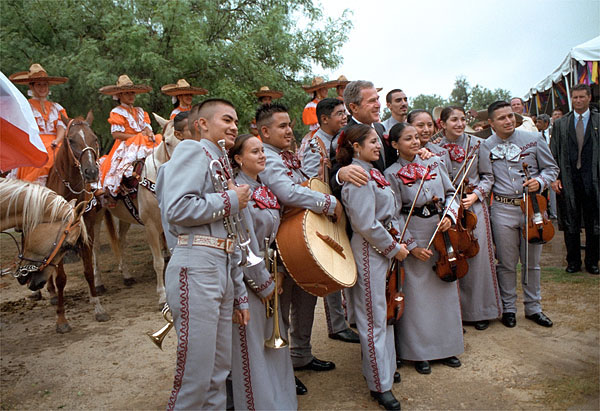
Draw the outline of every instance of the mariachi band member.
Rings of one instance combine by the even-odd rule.
[[[245,208],[251,196],[249,186],[245,184],[238,186],[229,181],[227,190],[212,182],[215,176],[210,165],[212,160],[221,160],[223,153],[218,144],[218,140],[225,139],[226,148],[233,146],[237,131],[237,114],[232,104],[226,100],[210,99],[192,108],[190,116],[194,137],[201,137],[198,141],[191,139],[178,144],[170,160],[159,169],[156,185],[156,193],[168,245],[173,252],[165,273],[166,294],[178,340],[176,366],[173,389],[167,405],[167,410],[212,409],[226,409],[225,382],[231,368],[232,344],[232,320],[246,326],[249,320],[248,297],[242,278],[242,271],[234,269],[240,262],[240,255],[224,219],[235,215]]]
[[[447,150],[437,144],[432,143],[431,140],[435,132],[435,127],[433,117],[428,111],[421,109],[414,109],[407,116],[407,122],[417,129],[417,134],[422,148],[426,149],[438,157],[440,161],[444,163],[449,175],[451,170],[451,162]]]
[[[308,177],[321,177],[326,182],[325,173],[329,173],[325,163],[329,163],[331,141],[347,123],[347,117],[343,102],[335,98],[326,98],[317,103],[317,115],[320,126],[308,142],[316,143],[316,147],[307,144],[301,160],[302,169]],[[329,338],[351,343],[360,343],[358,334],[351,329],[346,322],[342,298],[342,291],[336,291],[324,297],[324,308]],[[352,311],[352,305],[346,305],[349,321],[353,322]]]
[[[122,179],[132,177],[133,171],[132,162],[147,157],[162,142],[162,136],[153,134],[148,113],[141,108],[133,105],[137,94],[146,93],[152,90],[150,86],[134,84],[127,75],[120,75],[116,84],[103,87],[98,91],[103,94],[112,95],[120,104],[111,110],[108,121],[111,126],[111,135],[115,140],[112,148],[108,155],[101,158],[100,165],[102,186],[110,195],[114,197],[123,192]]]
[[[173,119],[178,113],[189,111],[192,106],[193,95],[204,95],[208,93],[206,89],[198,87],[193,87],[184,79],[179,79],[176,84],[168,84],[161,87],[161,92],[166,95],[171,96],[174,108],[171,112],[169,119]]]
[[[295,207],[309,209],[314,212],[340,218],[342,211],[341,203],[333,196],[314,191],[300,184],[308,179],[302,170],[300,162],[295,154],[289,150],[293,135],[286,106],[275,104],[261,106],[256,113],[257,126],[265,148],[266,162],[266,170],[258,175],[262,182],[269,187],[284,207]],[[290,276],[286,275],[283,282],[283,291],[281,300],[282,316],[286,330],[290,327],[290,352],[294,369],[299,370],[307,369],[317,371],[325,371],[335,369],[334,362],[320,360],[313,356],[310,343],[317,297],[306,292],[294,282]],[[298,394],[307,393],[306,387],[296,378]]]
[[[399,244],[388,231],[393,228],[400,232],[398,219],[399,215],[395,196],[382,173],[370,163],[379,159],[381,147],[378,136],[374,129],[364,124],[359,124],[347,128],[339,142],[339,148],[336,158],[341,166],[352,164],[362,167],[369,176],[367,185],[357,186],[347,181],[343,186],[341,195],[352,229],[351,245],[358,272],[357,282],[349,291],[355,313],[356,322],[360,337],[362,352],[362,370],[371,394],[386,410],[400,410],[400,404],[391,391],[396,373],[396,360],[393,325],[387,324],[386,283],[386,275],[392,258],[403,261],[409,254],[405,244]]]
[[[274,322],[281,319],[266,318],[265,305],[272,300],[274,293],[282,291],[283,273],[276,273],[279,277],[277,282],[279,290],[274,289],[276,284],[263,261],[252,267],[242,267],[248,293],[248,301],[251,320],[248,325],[234,324],[233,328],[232,381],[235,410],[249,409],[269,410],[280,409],[297,409],[297,403],[293,370],[288,346],[279,349],[265,347],[265,341],[273,335]],[[249,185],[252,195],[247,207],[245,221],[251,237],[251,249],[256,256],[265,257],[266,247],[273,246],[279,225],[281,207],[277,199],[268,187],[263,184],[258,176],[265,168],[266,160],[261,140],[249,134],[245,134],[238,137],[229,152],[230,161],[237,172],[236,183]],[[273,314],[279,312],[279,307]]]
[[[63,123],[61,116],[67,117],[66,111],[60,104],[47,100],[50,93],[49,86],[63,84],[69,80],[65,77],[49,76],[40,64],[31,64],[29,71],[13,73],[9,78],[14,84],[27,84],[29,88],[28,95],[32,97],[28,100],[40,132],[40,136],[48,156],[47,162],[42,167],[19,167],[16,172],[16,178],[45,185],[50,171],[54,163],[55,153],[61,144],[64,137],[67,125]]]
[[[271,90],[268,86],[261,86],[258,91],[252,93],[256,96],[259,105],[267,104],[271,104],[274,100],[283,97],[284,93],[280,91],[275,90]]]
[[[495,259],[488,207],[485,200],[489,193],[492,183],[490,170],[480,171],[479,146],[485,140],[465,133],[466,120],[464,108],[452,106],[443,109],[440,115],[441,125],[444,130],[444,136],[438,144],[448,152],[451,161],[450,178],[457,181],[464,175],[464,171],[458,174],[462,165],[469,162],[474,155],[475,159],[466,177],[464,188],[466,195],[461,201],[464,209],[473,211],[477,218],[477,223],[472,233],[479,243],[479,251],[476,256],[468,259],[469,270],[467,275],[459,280],[461,311],[463,323],[473,324],[477,330],[485,330],[489,325],[489,320],[500,318],[502,313],[502,308],[495,267]]]
[[[457,216],[458,204],[454,201],[450,202],[455,190],[443,164],[435,156],[423,161],[417,154],[421,148],[416,129],[407,123],[398,123],[390,130],[389,141],[399,154],[398,161],[385,170],[385,175],[401,206],[402,214],[407,215],[413,200],[416,196],[421,179],[425,180],[415,206],[408,228],[413,241],[407,240],[411,255],[404,262],[406,277],[403,290],[406,302],[404,312],[398,323],[400,329],[399,336],[400,357],[404,360],[414,361],[417,372],[428,375],[431,371],[429,360],[441,359],[442,364],[452,367],[458,367],[462,364],[456,356],[464,352],[464,346],[457,283],[441,281],[431,269],[439,254],[426,248],[438,224],[441,232],[447,231]],[[434,202],[434,197],[442,200],[449,211],[442,221]],[[426,166],[430,166],[429,173]]]
[[[535,193],[543,191],[557,178],[559,171],[548,146],[538,133],[515,129],[516,121],[510,103],[503,101],[496,101],[487,108],[488,121],[495,132],[482,143],[480,150],[480,168],[489,172],[493,183],[491,187],[492,201],[490,209],[492,230],[496,245],[496,255],[498,263],[496,268],[503,307],[502,322],[505,326],[511,328],[516,325],[516,271],[517,263],[521,260],[525,313],[525,317],[545,327],[551,327],[553,323],[542,311],[540,281],[540,260],[543,244],[528,244],[523,238],[523,225],[525,216],[520,207],[524,191]],[[523,162],[528,165],[531,178],[523,182]],[[526,268],[528,272],[528,282],[524,284],[524,274]],[[529,259],[525,259],[527,252]]]

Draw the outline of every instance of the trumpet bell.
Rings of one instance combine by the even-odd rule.
[[[267,341],[266,339],[264,344],[266,348],[278,349],[283,348],[288,346],[288,342],[280,336],[275,336],[275,335],[270,338]]]
[[[170,323],[165,324],[161,329],[153,333],[150,332],[146,333],[150,339],[158,348],[162,350],[162,343],[164,339],[167,335],[173,326],[173,322],[168,322]]]

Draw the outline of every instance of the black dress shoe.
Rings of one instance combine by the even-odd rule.
[[[401,381],[401,377],[400,373],[396,371],[394,374],[394,378],[393,379],[394,383],[400,383]]]
[[[553,327],[553,323],[543,312],[539,312],[531,315],[527,315],[524,317],[535,322],[539,325],[546,327]]]
[[[457,357],[453,356],[446,358],[441,360],[442,364],[453,368],[457,368],[461,366],[461,362],[460,361]]]
[[[428,361],[417,361],[419,362],[415,362],[415,369],[418,373],[426,375],[431,373],[431,369],[430,365]]]
[[[307,364],[303,366],[298,367],[294,367],[294,370],[304,370],[323,371],[327,371],[335,369],[335,364],[330,361],[324,361],[320,360],[313,356],[313,359]]]
[[[305,385],[303,384],[299,378],[295,377],[296,394],[299,395],[304,395],[307,393],[307,389]]]
[[[378,403],[382,406],[387,410],[401,410],[401,406],[399,401],[395,397],[391,391],[381,392],[371,391],[371,396],[378,401]]]
[[[507,328],[512,328],[516,326],[516,318],[515,313],[504,313],[503,312],[501,321]]]
[[[564,270],[568,273],[576,273],[581,271],[581,265],[572,264],[568,264],[566,270]]]
[[[589,265],[591,266],[586,266],[586,270],[589,274],[593,274],[597,275],[600,273],[598,265]]]
[[[489,320],[482,320],[474,323],[474,328],[477,330],[484,330],[488,328],[489,326]]]
[[[356,332],[349,328],[346,329],[334,334],[329,334],[329,338],[332,339],[350,343],[360,343],[359,335]]]
[[[397,368],[401,368],[403,364],[402,360],[400,359],[396,359],[396,364]]]

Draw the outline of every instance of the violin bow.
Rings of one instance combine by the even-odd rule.
[[[400,237],[397,243],[401,243],[404,237],[407,228],[413,213],[415,206],[417,200],[419,196],[422,189],[423,183],[424,185],[425,178],[429,173],[431,169],[431,165],[428,165],[425,173],[422,178],[418,188],[417,193],[414,198],[408,215],[406,219],[405,224]]]
[[[455,191],[447,206],[445,208],[439,223],[438,223],[434,232],[426,248],[427,250],[430,248],[433,241],[440,227],[442,221],[446,216],[449,210],[450,206],[456,197],[459,191],[455,189]],[[475,160],[476,156],[473,156],[470,161],[460,181],[459,186],[463,184],[466,177]]]
[[[529,189],[526,187],[523,191],[523,196],[525,215],[525,262],[523,263],[524,271],[522,276],[523,284],[528,286],[528,276],[529,244],[529,239],[528,234],[529,228],[529,209],[527,199]],[[527,163],[523,163],[523,170],[526,182],[529,178],[528,167]]]

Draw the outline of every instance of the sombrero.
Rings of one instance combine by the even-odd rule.
[[[195,95],[204,95],[208,93],[208,90],[198,87],[193,87],[184,79],[179,79],[176,84],[168,84],[161,87],[161,93],[171,96],[184,95],[188,94]]]
[[[278,99],[282,97],[283,96],[283,92],[278,91],[269,89],[269,87],[267,86],[261,86],[259,90],[253,93],[257,98],[265,97],[269,97],[269,96],[273,99]]]
[[[118,79],[116,85],[111,85],[105,86],[99,89],[100,93],[108,95],[114,95],[127,92],[133,92],[137,94],[146,93],[152,90],[152,87],[145,85],[137,85],[132,82],[130,78],[126,75],[121,75]]]
[[[315,77],[312,81],[312,82],[310,86],[302,85],[302,87],[307,93],[311,93],[319,89],[324,88],[330,88],[333,86],[329,85],[329,82],[326,83],[322,77]]]
[[[340,75],[337,80],[333,80],[326,83],[325,84],[330,88],[334,88],[339,86],[343,86],[347,85],[350,81],[343,75]]]
[[[44,69],[40,64],[35,63],[30,66],[29,71],[18,72],[10,75],[9,79],[16,84],[29,84],[35,82],[46,82],[50,85],[62,84],[68,81],[67,77],[48,76],[47,72]]]

